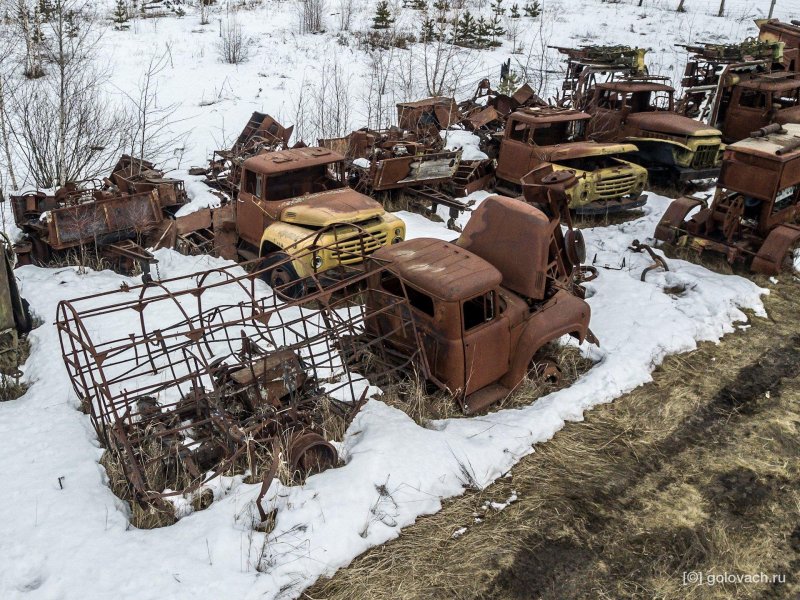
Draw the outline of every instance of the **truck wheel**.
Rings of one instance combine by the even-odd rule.
[[[273,252],[264,257],[260,262],[257,269],[260,271],[259,278],[270,286],[279,296],[294,299],[300,298],[304,292],[304,286],[288,254],[284,252]]]
[[[584,238],[581,230],[577,229],[569,229],[565,236],[565,246],[567,257],[574,266],[580,266],[586,259],[586,248]]]

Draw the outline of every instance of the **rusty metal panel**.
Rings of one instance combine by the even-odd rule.
[[[542,211],[525,202],[501,196],[491,196],[483,201],[473,213],[464,230],[456,243],[462,247],[493,265],[502,273],[504,287],[529,298],[540,299],[544,298],[549,259],[551,233],[558,222],[552,223]]]
[[[51,211],[47,219],[49,232],[48,241],[51,247],[58,250],[92,242],[105,235],[123,233],[143,233],[156,228],[163,218],[156,191],[132,195],[116,197],[59,208]]]

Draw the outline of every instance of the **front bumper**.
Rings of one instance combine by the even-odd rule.
[[[604,200],[592,202],[573,209],[576,215],[606,215],[633,209],[646,205],[647,197],[646,193],[642,195],[611,200]]]

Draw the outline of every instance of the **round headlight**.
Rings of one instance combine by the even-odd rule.
[[[316,255],[313,260],[313,266],[316,270],[317,269],[321,268],[323,264],[323,259],[320,255]]]
[[[396,244],[402,242],[403,240],[403,238],[398,235],[392,239],[392,244]]]
[[[394,230],[395,236],[401,237],[402,235],[402,230],[401,228],[397,228]]]

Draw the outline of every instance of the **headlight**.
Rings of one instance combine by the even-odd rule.
[[[316,270],[317,269],[321,268],[323,264],[323,259],[320,255],[316,255],[313,260],[313,266]]]
[[[403,238],[402,237],[398,235],[392,239],[392,244],[396,244],[402,242],[403,240]]]
[[[394,230],[395,236],[401,237],[402,235],[402,229],[398,227]]]

